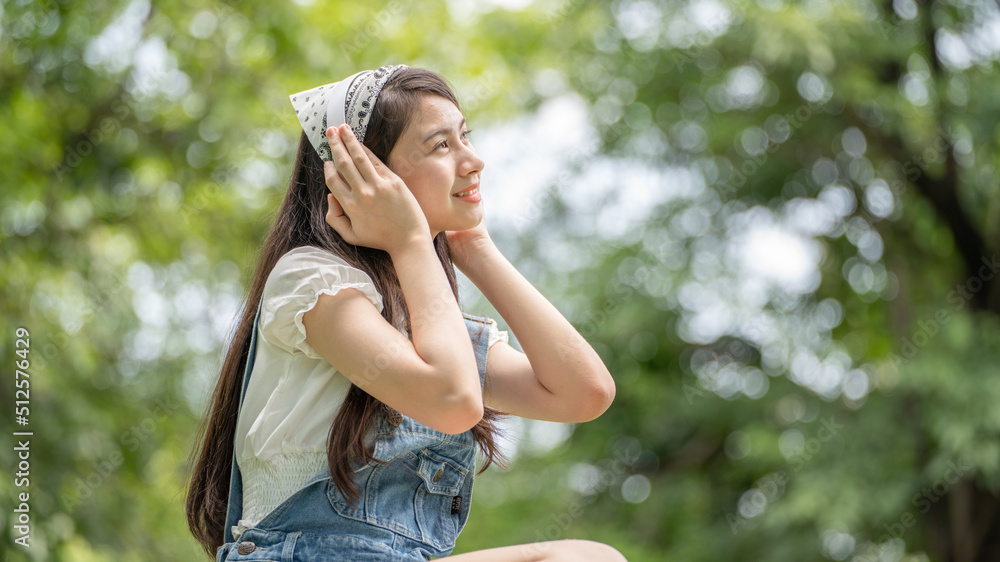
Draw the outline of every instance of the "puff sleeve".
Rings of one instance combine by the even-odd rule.
[[[327,251],[312,247],[301,247],[288,252],[279,259],[265,283],[260,324],[261,336],[269,343],[289,353],[300,352],[313,359],[323,358],[306,342],[306,333],[302,318],[317,302],[320,295],[326,294],[333,295],[346,288],[354,288],[364,294],[381,313],[383,306],[382,299],[370,278],[365,272],[350,265],[343,259]]]
[[[489,323],[487,348],[492,347],[496,342],[502,341],[505,343],[509,343],[509,336],[508,331],[503,331],[499,330],[497,322],[493,318],[488,318]]]

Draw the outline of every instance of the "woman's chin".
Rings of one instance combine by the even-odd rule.
[[[449,222],[448,228],[442,230],[455,231],[459,231],[472,229],[478,226],[483,221],[484,217],[481,206],[477,206],[474,211],[461,217],[457,217]]]

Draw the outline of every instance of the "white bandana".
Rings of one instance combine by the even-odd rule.
[[[406,65],[387,65],[374,70],[361,71],[341,81],[321,86],[289,96],[303,130],[322,159],[326,161],[333,160],[325,133],[328,128],[348,123],[357,138],[364,143],[369,120],[377,98],[388,79],[398,70],[407,67]]]

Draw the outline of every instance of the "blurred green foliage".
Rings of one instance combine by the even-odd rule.
[[[15,431],[30,429],[30,549],[15,545],[15,478],[0,479],[3,560],[195,560],[201,556],[182,515],[189,454],[257,248],[284,190],[298,134],[286,95],[391,61],[436,69],[453,82],[471,122],[501,126],[571,93],[584,102],[600,142],[595,152],[559,162],[561,173],[542,196],[525,202],[522,229],[493,231],[505,254],[571,319],[605,359],[619,385],[615,405],[598,421],[572,428],[530,423],[512,426],[521,439],[510,472],[491,470],[477,481],[476,506],[456,552],[545,539],[586,538],[612,543],[634,562],[669,560],[994,560],[1000,557],[1000,336],[997,270],[1000,80],[997,65],[998,5],[984,0],[914,1],[542,0],[512,9],[470,2],[146,2],[3,2],[0,42],[1,287],[3,470],[16,473]],[[658,197],[619,237],[606,235],[610,198],[578,210],[575,189],[590,182],[626,198],[647,192]],[[30,424],[14,425],[15,329],[30,330]],[[579,257],[574,268],[554,267],[556,254]],[[613,173],[598,180],[593,162],[607,163]]]

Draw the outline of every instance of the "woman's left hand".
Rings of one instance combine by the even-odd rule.
[[[488,250],[496,248],[488,233],[484,219],[477,226],[471,229],[460,231],[446,231],[446,237],[449,243],[452,261],[458,269],[465,273],[471,260],[478,255],[484,255]]]

